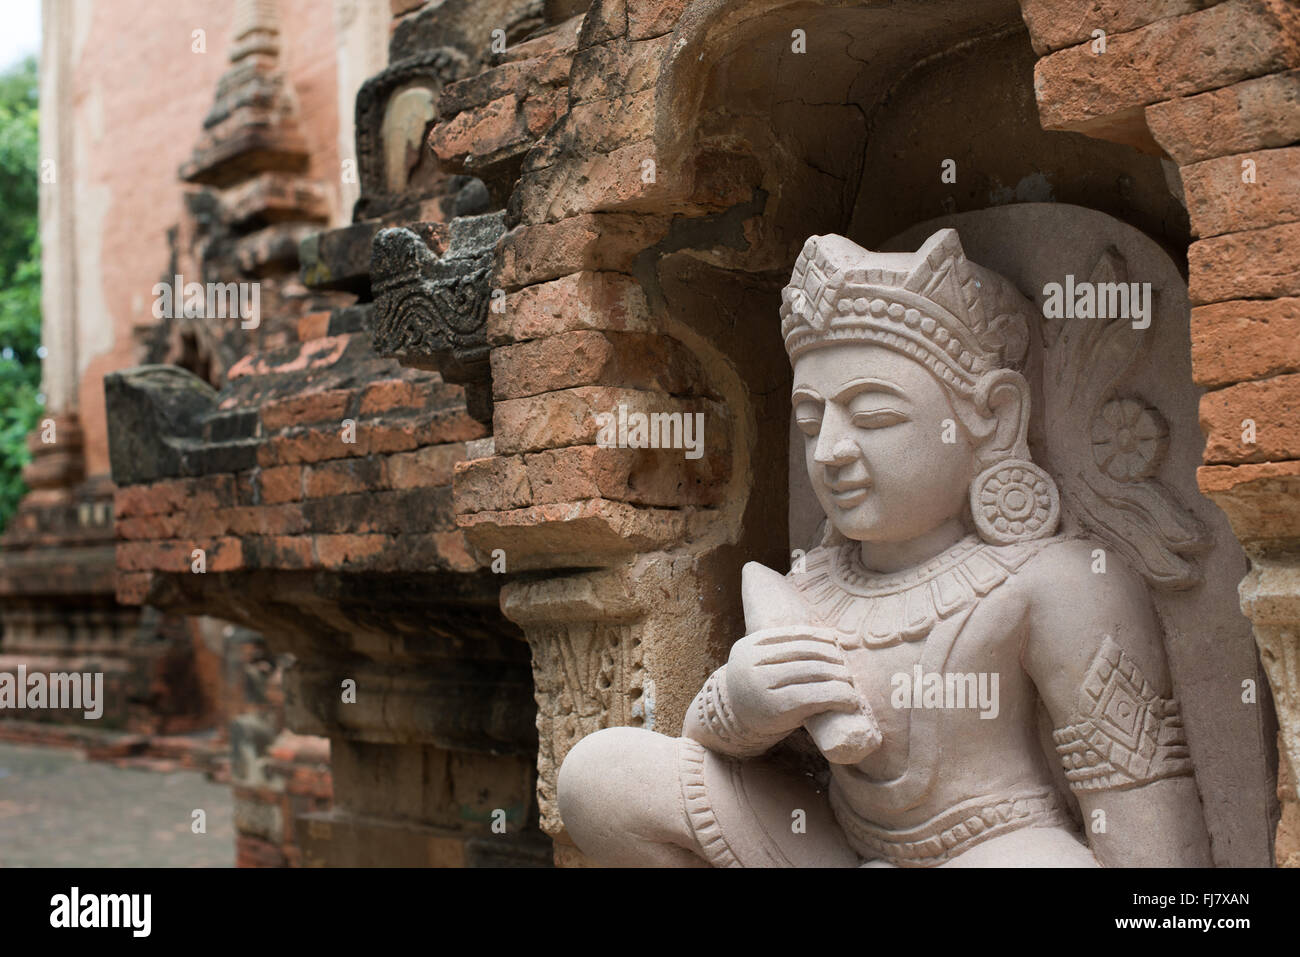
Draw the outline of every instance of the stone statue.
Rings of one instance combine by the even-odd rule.
[[[785,576],[753,562],[743,570],[742,595],[748,632],[696,696],[679,739],[631,728],[602,729],[577,743],[559,775],[559,808],[568,831],[586,855],[606,865],[827,866],[1197,866],[1210,864],[1208,835],[1156,615],[1144,579],[1115,559],[1098,575],[1096,543],[1077,532],[1060,532],[1061,500],[1055,479],[1032,461],[1027,440],[1031,391],[1023,371],[1032,323],[1044,320],[1007,279],[966,260],[956,230],[943,228],[914,253],[873,253],[836,234],[809,238],[781,298],[782,333],[793,367],[793,405],[811,483],[827,520],[820,542]],[[829,778],[792,771],[779,757],[804,730],[829,764]],[[1158,441],[1137,431],[1128,442]]]

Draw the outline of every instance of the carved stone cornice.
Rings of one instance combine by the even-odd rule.
[[[487,318],[492,296],[490,280],[495,245],[505,231],[503,211],[484,215],[459,217],[450,223],[448,248],[440,257],[418,233],[408,228],[383,229],[374,236],[371,258],[371,284],[375,299],[374,347],[378,354],[395,358],[403,365],[439,371],[445,381],[465,384],[470,414],[482,421],[490,421],[489,352]]]

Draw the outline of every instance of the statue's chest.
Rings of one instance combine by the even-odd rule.
[[[886,743],[871,763],[886,768],[907,757],[910,720],[918,709],[941,710],[957,720],[962,713],[975,718],[994,692],[1020,694],[1021,672],[1018,662],[1020,610],[1016,589],[1007,586],[1017,571],[1037,549],[1037,544],[993,548],[971,535],[928,563],[898,575],[874,575],[861,569],[856,544],[815,550],[807,556],[805,567],[789,576],[808,607],[813,623],[832,629],[861,696],[871,705]],[[997,676],[1002,688],[992,688],[993,675]]]

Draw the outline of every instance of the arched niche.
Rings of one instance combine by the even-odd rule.
[[[739,564],[751,559],[784,569],[793,546],[784,519],[794,470],[789,443],[789,369],[779,335],[779,292],[806,237],[835,231],[873,249],[926,220],[1027,203],[1071,203],[1129,226],[1148,245],[1169,252],[1168,267],[1184,280],[1189,229],[1175,170],[1166,159],[1120,145],[1041,128],[1033,93],[1033,50],[1015,2],[782,3],[709,1],[692,4],[681,18],[656,89],[656,160],[667,175],[696,176],[718,153],[745,159],[729,168],[752,170],[753,200],[729,211],[678,218],[665,241],[637,269],[651,303],[686,342],[707,343],[704,366],[742,383],[742,403],[731,402],[745,503],[731,550],[706,572],[724,585],[739,585]],[[1270,711],[1266,702],[1221,734],[1204,734],[1213,709],[1200,708],[1202,782],[1218,864],[1260,866],[1269,863],[1273,808]],[[1246,620],[1239,615],[1225,582],[1238,580],[1245,567],[1240,548],[1225,531],[1218,513],[1206,512],[1216,524],[1212,536],[1227,569],[1215,572],[1213,602],[1224,622],[1212,636],[1196,635],[1181,658],[1183,677],[1198,695],[1211,693],[1191,658],[1227,642],[1223,662],[1263,687]],[[1180,488],[1203,508],[1193,480],[1200,447],[1185,401],[1178,428]],[[1192,395],[1185,301],[1181,302],[1182,331],[1165,343],[1187,394]],[[1228,753],[1235,748],[1247,754],[1240,768]],[[1043,243],[1070,243],[1069,235],[1043,237]],[[801,30],[807,52],[795,52]]]

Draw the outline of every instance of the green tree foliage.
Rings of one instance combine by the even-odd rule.
[[[37,75],[35,59],[30,58],[0,75],[0,528],[7,524],[25,490],[20,471],[29,460],[25,437],[39,421],[42,399],[40,395],[41,282],[38,219],[39,168]]]

